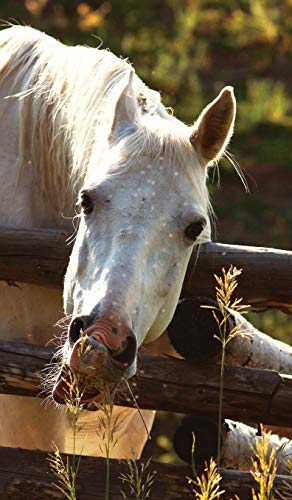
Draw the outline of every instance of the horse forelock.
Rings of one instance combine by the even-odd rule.
[[[106,148],[114,117],[115,106],[124,88],[123,84],[125,77],[132,68],[128,62],[117,57],[109,51],[80,46],[68,47],[48,36],[32,28],[20,26],[13,26],[0,34],[0,46],[6,49],[7,56],[0,69],[6,79],[11,78],[11,98],[19,98],[20,114],[20,134],[19,149],[21,173],[29,161],[36,172],[40,190],[48,198],[52,199],[52,203],[59,203],[61,210],[66,204],[66,200],[73,200],[90,168],[97,168]],[[133,130],[120,135],[117,162],[110,162],[108,175],[115,170],[116,164],[121,168],[126,167],[139,154],[155,159],[164,158],[164,163],[183,171],[189,178],[205,206],[209,206],[207,189],[199,180],[197,173],[201,167],[189,139],[191,130],[171,115],[162,104],[159,93],[147,88],[141,80],[135,76],[134,87],[139,108]]]
[[[171,180],[174,176],[179,175],[185,176],[199,203],[211,214],[212,210],[210,203],[208,191],[205,181],[206,171],[200,164],[198,157],[189,140],[192,128],[187,126],[168,113],[159,100],[155,112],[151,111],[142,112],[137,114],[134,126],[130,131],[121,131],[120,136],[116,136],[116,155],[114,147],[110,152],[110,157],[108,163],[107,175],[116,174],[117,171],[126,169],[137,168],[137,162],[143,165],[143,160],[148,169],[152,165],[160,170],[161,175],[167,175],[171,186]]]

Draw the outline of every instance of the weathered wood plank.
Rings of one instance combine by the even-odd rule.
[[[173,439],[174,448],[178,456],[186,463],[191,464],[193,459],[197,467],[202,466],[209,461],[211,457],[216,457],[218,452],[218,420],[205,415],[192,414],[187,416],[184,416],[174,434]],[[259,429],[230,419],[224,419],[221,424],[220,457],[220,464],[222,468],[244,471],[250,471],[251,465],[251,459],[255,458],[252,450],[256,448],[257,444],[261,439]],[[287,474],[289,469],[289,461],[292,455],[292,442],[287,438],[282,439],[276,434],[264,436],[269,445],[269,452],[274,450],[276,458],[276,470],[278,474]],[[194,452],[192,452],[193,440],[193,434],[196,438],[196,444]]]
[[[138,403],[141,408],[191,413],[203,412],[212,415],[218,415],[218,398],[220,382],[220,367],[216,365],[197,365],[182,360],[163,357],[141,356],[138,373],[129,382],[134,393],[138,395]],[[223,402],[223,415],[227,418],[237,419],[246,422],[260,422],[279,425],[292,426],[292,377],[268,370],[226,366],[225,371]],[[30,396],[34,397],[39,394],[42,389],[40,382],[41,371],[48,362],[53,351],[48,348],[5,342],[0,342],[0,393]],[[133,402],[127,398],[116,402],[124,406],[133,406]]]
[[[139,396],[138,402],[144,408],[155,408],[168,411],[176,411],[184,413],[196,413],[201,412],[218,415],[218,398],[220,382],[220,366],[207,364],[194,366],[186,361],[173,359],[159,358],[154,359],[148,356],[143,358],[141,366],[144,378],[137,376],[134,382],[138,385],[134,388]],[[292,402],[292,377],[278,374],[277,372],[267,370],[227,366],[225,368],[223,402],[223,415],[227,418],[231,418],[246,422],[260,422],[292,426],[292,415],[288,405]],[[274,402],[278,392],[286,392],[286,406],[279,411],[277,406]]]
[[[65,498],[54,487],[51,483],[56,482],[56,478],[49,469],[48,454],[44,452],[17,449],[0,447],[0,498],[12,500],[48,500],[54,498],[58,499]],[[151,490],[151,500],[164,500],[190,499],[195,497],[187,483],[186,476],[191,476],[191,469],[185,466],[177,466],[152,462],[148,470],[155,474],[156,479]],[[104,458],[82,457],[80,469],[77,479],[77,494],[78,500],[95,500],[104,499],[106,467]],[[251,488],[257,487],[250,473],[227,470],[221,470],[222,478],[221,486],[226,492],[222,498],[228,500],[231,495],[238,494],[241,500],[251,500]],[[127,465],[117,460],[110,460],[110,498],[114,500],[122,500],[121,489],[125,491],[127,498],[134,498],[122,483],[119,477],[121,473],[127,471]],[[292,478],[288,476],[276,476],[275,485],[276,489],[283,491],[284,483],[292,487]]]
[[[0,279],[10,282],[22,282],[53,287],[58,287],[62,286],[62,282],[70,253],[70,249],[66,242],[68,234],[61,230],[49,229],[44,230],[39,228],[25,229],[2,226],[0,226]]]
[[[211,363],[221,363],[222,344],[218,340],[221,334],[219,324],[224,324],[226,338],[229,337],[236,326],[238,334],[229,340],[225,355],[225,364],[230,365],[269,369],[292,375],[292,346],[271,337],[260,331],[247,321],[244,316],[235,311],[226,310],[225,321],[216,301],[205,297],[182,299],[177,307],[173,318],[167,329],[171,344],[182,357],[193,362],[204,361]],[[216,319],[214,316],[214,306],[216,310]],[[205,306],[213,308],[212,310]]]
[[[220,273],[222,267],[228,268],[232,264],[244,270],[238,288],[238,296],[242,297],[246,302],[260,308],[273,307],[279,308],[288,312],[292,312],[292,297],[291,293],[292,285],[292,252],[266,248],[209,243],[201,246],[199,259],[195,250],[191,259],[184,284],[182,296],[187,297],[199,296],[214,297],[214,273]],[[71,248],[65,243],[69,235],[61,230],[11,228],[0,226],[0,280],[11,282],[24,282],[53,287],[62,287],[63,278]]]
[[[9,448],[0,448],[0,498],[36,500],[45,500],[53,498],[65,498],[52,486],[52,482],[56,482],[56,477],[50,472],[47,453]],[[78,500],[93,500],[104,499],[106,470],[105,465],[105,460],[91,457],[82,457],[76,488]],[[165,499],[192,498],[191,492],[187,487],[184,473],[189,470],[184,466],[182,472],[174,467],[160,467],[155,464],[151,469],[157,471],[155,485],[152,490],[151,499],[160,500],[162,495]],[[126,471],[126,467],[117,460],[111,460],[110,469],[111,474],[110,487],[110,499],[122,499],[121,490],[124,489],[127,494],[127,498],[135,498],[128,491],[119,478],[119,474]]]
[[[215,286],[214,273],[221,274],[221,268],[228,269],[230,265],[243,269],[236,292],[236,297],[242,297],[244,302],[261,309],[270,308],[279,308],[288,313],[292,313],[292,252],[270,248],[265,248],[249,246],[230,245],[215,243],[210,243],[202,246],[197,265],[196,263],[197,257],[194,251],[187,270],[182,293],[183,298],[200,296],[215,298]]]

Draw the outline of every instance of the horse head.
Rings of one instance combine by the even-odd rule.
[[[205,108],[193,127],[188,127],[168,113],[160,103],[153,109],[151,97],[137,95],[137,77],[129,70],[116,103],[111,128],[98,165],[93,154],[77,203],[80,213],[80,222],[65,279],[64,292],[65,312],[72,318],[63,352],[65,361],[73,373],[88,381],[89,390],[85,389],[82,402],[86,403],[99,397],[95,381],[101,379],[109,384],[134,375],[136,371],[138,346],[159,337],[171,321],[180,293],[188,262],[194,247],[210,239],[209,202],[206,184],[208,165],[220,158],[232,134],[235,115],[235,102],[232,87],[225,87],[216,99]],[[66,382],[62,376],[55,385],[53,394],[56,401],[64,403]]]

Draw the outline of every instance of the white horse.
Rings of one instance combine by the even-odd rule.
[[[138,347],[159,337],[167,327],[175,310],[189,259],[194,246],[210,240],[210,208],[206,183],[208,166],[222,155],[232,134],[235,115],[235,102],[232,87],[225,87],[214,101],[205,108],[194,126],[188,127],[172,116],[162,104],[158,93],[149,89],[136,75],[131,65],[107,51],[84,47],[68,47],[31,27],[13,26],[0,32],[0,223],[25,227],[56,227],[70,229],[77,201],[79,225],[64,284],[64,308],[66,316],[71,318],[63,353],[65,361],[73,372],[93,379],[97,376],[111,383],[135,374]],[[0,334],[2,339],[45,344],[56,334],[55,324],[62,314],[62,297],[58,291],[20,283],[16,287],[1,281]],[[62,451],[70,451],[70,439],[66,414],[57,405],[46,408],[36,399],[2,395],[0,402],[0,445],[50,449],[53,440]],[[119,441],[111,456],[119,457],[132,456],[132,448],[138,456],[147,437],[136,409],[119,409],[122,425],[119,432]],[[98,445],[93,439],[96,428],[95,415],[84,410],[81,419],[87,426],[83,433],[89,434],[85,454],[98,454]],[[64,402],[64,383],[62,379],[55,383],[54,398],[59,403]],[[98,389],[87,391],[84,386],[84,404],[99,398]],[[146,423],[150,428],[154,412],[143,412]]]

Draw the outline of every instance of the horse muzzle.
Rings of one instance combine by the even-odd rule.
[[[53,397],[56,402],[63,404],[70,400],[78,398],[82,406],[92,402],[100,402],[103,398],[104,387],[117,384],[123,378],[127,379],[134,375],[136,370],[137,340],[131,329],[119,322],[114,324],[112,320],[101,318],[83,331],[82,325],[85,321],[83,316],[72,321],[69,331],[69,338],[70,342],[69,353],[66,357],[69,361],[68,365],[63,368],[53,389]],[[77,340],[76,325],[79,331],[79,337]]]

